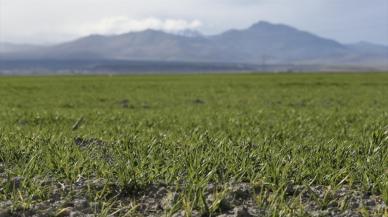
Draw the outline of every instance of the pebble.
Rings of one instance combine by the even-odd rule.
[[[166,189],[168,188],[162,187],[161,188],[157,190],[156,195],[158,197],[163,197],[169,193],[170,192]]]
[[[71,211],[69,217],[80,217],[85,215],[81,212],[76,211],[72,211],[72,213]]]
[[[252,186],[248,183],[243,183],[236,185],[232,187],[232,193],[235,199],[242,200],[249,199],[251,196],[253,192],[253,190]]]
[[[245,207],[235,207],[233,210],[233,212],[225,214],[218,215],[217,217],[252,217],[254,216],[249,213],[247,208]]]
[[[89,205],[90,208],[95,209],[99,209],[100,208],[100,204],[97,202],[90,202]]]
[[[167,194],[162,200],[161,205],[164,210],[168,210],[172,208],[178,201],[179,199],[179,194],[175,192],[171,192]]]
[[[78,210],[80,210],[85,209],[89,207],[89,204],[87,200],[85,199],[77,199],[73,201],[74,205],[74,208]]]
[[[373,200],[370,199],[366,201],[365,204],[367,206],[376,206],[376,202]]]
[[[236,207],[235,209],[234,207],[233,213],[234,211],[234,216],[237,217],[251,217],[253,216],[249,213],[247,208],[245,207]]]
[[[1,209],[0,207],[0,217],[6,217],[10,216],[9,210],[5,209]]]
[[[189,216],[194,217],[201,217],[202,215],[197,211],[193,210],[190,215],[187,215],[185,211],[181,211],[176,213],[171,216],[173,217],[185,217]]]
[[[71,213],[73,209],[71,208],[73,207],[69,207],[62,209],[58,211],[58,213],[54,216],[59,217],[65,217],[70,216]]]
[[[13,178],[12,179],[12,185],[14,189],[14,190],[19,189],[21,184],[22,178],[18,176]]]

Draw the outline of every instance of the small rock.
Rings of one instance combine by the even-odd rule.
[[[97,202],[91,202],[89,203],[89,207],[90,207],[94,209],[99,209],[100,208],[100,204]]]
[[[160,187],[156,193],[156,196],[160,198],[163,197],[165,197],[168,193],[169,192],[165,187],[161,187],[161,189]]]
[[[227,199],[229,198],[225,198],[220,201],[220,205],[219,206],[222,211],[227,211],[232,209],[233,207],[233,200]]]
[[[105,185],[109,184],[103,179],[94,179],[96,180],[91,180],[93,181],[89,182],[90,186],[99,191],[104,189]]]
[[[254,191],[253,187],[250,184],[246,183],[240,183],[231,187],[230,192],[226,196],[221,202],[220,207],[223,210],[228,210],[232,208],[233,207],[242,205],[245,202],[251,199],[252,196]]]
[[[33,207],[34,210],[46,210],[50,208],[50,204],[49,203],[41,202],[43,203],[39,203],[34,206]]]
[[[328,205],[329,208],[333,208],[338,207],[338,202],[336,201],[331,201]]]
[[[229,217],[233,214],[220,214],[222,215],[218,215],[215,217]]]
[[[2,209],[12,206],[12,201],[8,200],[6,201],[0,201],[0,207],[4,208]]]
[[[72,211],[72,213],[71,211],[69,217],[79,217],[84,216],[84,214],[80,212],[76,211]]]
[[[156,211],[162,209],[162,205],[160,204],[159,200],[155,199],[156,198],[144,197],[142,203],[139,204],[139,208],[143,210],[154,211]]]
[[[63,200],[65,201],[61,201],[63,202],[61,207],[70,207],[74,208],[74,201],[70,200]]]
[[[346,217],[362,217],[361,214],[355,211],[349,210],[347,210],[341,214],[341,216]]]
[[[292,196],[293,195],[297,195],[301,193],[304,189],[304,187],[300,185],[290,185],[292,184],[288,185],[287,186],[285,191],[286,195]]]
[[[245,207],[237,207],[235,208],[234,208],[232,212],[224,214],[219,215],[216,217],[252,217],[254,216],[249,213],[247,208]]]
[[[178,212],[172,215],[172,217],[185,217],[185,211],[182,211]]]
[[[21,119],[17,121],[17,125],[18,124],[22,126],[29,124],[28,123],[28,121],[23,119]]]
[[[65,208],[61,210],[59,210],[55,216],[58,217],[65,217],[70,216],[70,215],[72,211],[72,207],[68,207],[66,208]]]
[[[359,208],[360,204],[360,201],[357,200],[353,198],[349,203],[349,205],[352,209],[356,209]]]
[[[41,198],[37,195],[33,195],[32,194],[31,199],[35,201]]]
[[[343,197],[347,194],[349,190],[345,187],[341,187],[336,193],[336,197]]]
[[[22,179],[22,178],[18,176],[13,178],[12,177],[11,184],[12,182],[12,186],[14,190],[19,189],[21,185]]]
[[[217,191],[217,186],[215,184],[211,183],[207,185],[206,193],[211,194]]]
[[[122,108],[128,108],[129,106],[129,100],[128,99],[124,99],[120,101],[119,104],[120,104]]]
[[[247,208],[243,206],[244,207],[238,207],[234,208],[233,213],[234,211],[234,217],[249,217],[253,216],[249,213]]]
[[[0,208],[0,217],[7,217],[11,216],[10,211],[9,210]]]
[[[41,207],[43,208],[39,209],[38,213],[42,215],[40,216],[56,216],[57,212],[58,213],[57,211],[58,209],[54,207],[50,207],[45,209],[46,208]],[[51,204],[46,204],[49,205]]]
[[[204,101],[200,99],[197,99],[193,100],[193,103],[196,104],[205,104],[205,101]]]
[[[198,211],[194,210],[191,212],[191,215],[187,215],[185,211],[181,211],[176,213],[171,216],[173,217],[185,217],[189,216],[194,217],[201,217],[201,215]]]
[[[81,210],[89,207],[89,204],[87,200],[85,199],[77,199],[75,200],[74,201],[74,208],[78,210]]]
[[[376,206],[376,202],[373,200],[370,199],[365,201],[365,205],[369,207],[373,207]]]
[[[50,201],[53,202],[59,201],[61,198],[61,193],[59,189],[55,189],[51,194],[51,196]]]
[[[232,193],[235,199],[242,200],[250,199],[251,196],[253,192],[253,190],[252,186],[248,183],[242,183],[232,187]]]
[[[161,203],[161,207],[165,210],[169,210],[170,209],[178,202],[179,198],[179,194],[175,192],[171,192],[169,193],[168,193],[166,197],[164,197]]]
[[[318,196],[319,198],[323,198],[324,196],[325,190],[324,186],[315,186],[317,187],[312,187],[310,188],[311,192],[312,192]]]
[[[0,180],[3,179],[5,181],[6,180],[8,176],[4,173],[0,173]]]
[[[215,198],[213,194],[209,194],[206,198],[206,202],[207,206],[210,206],[214,203],[215,199]]]

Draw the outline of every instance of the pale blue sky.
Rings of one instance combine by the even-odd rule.
[[[350,43],[360,41],[368,41],[388,45],[388,0],[0,0],[0,41],[35,43],[50,43],[68,40],[93,33],[110,34],[141,30],[147,28],[160,29],[168,31],[178,31],[185,28],[195,29],[207,34],[215,34],[231,28],[245,28],[260,20],[291,25],[300,29],[309,31],[319,35],[337,40],[341,42]]]

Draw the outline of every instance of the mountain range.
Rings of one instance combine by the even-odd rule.
[[[388,69],[388,46],[380,45],[364,42],[353,44],[343,44],[287,25],[277,24],[261,21],[246,29],[238,30],[229,30],[220,34],[207,36],[195,31],[186,31],[176,34],[153,30],[148,30],[117,35],[92,35],[68,42],[49,46],[22,45],[6,43],[0,43],[0,60],[4,61],[27,60],[58,60],[104,60],[127,61],[146,61],[208,63],[235,63],[265,65],[277,65],[281,64],[300,65],[316,65],[360,67],[366,67],[383,70]]]

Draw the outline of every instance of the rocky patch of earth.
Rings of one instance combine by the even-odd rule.
[[[183,217],[187,216],[198,217],[210,216],[227,217],[237,217],[270,216],[274,211],[274,203],[271,199],[271,194],[276,194],[268,188],[259,187],[246,183],[236,183],[225,186],[208,185],[203,196],[203,207],[184,208],[182,195],[185,189],[163,185],[151,185],[141,190],[130,189],[124,191],[113,184],[100,179],[92,180],[85,180],[80,178],[75,184],[69,185],[52,181],[46,181],[53,189],[49,198],[35,198],[28,207],[21,208],[20,204],[16,204],[9,200],[0,201],[0,217],[15,216],[31,216],[36,217],[55,216],[62,217],[69,216],[74,217],[83,216],[90,217],[103,215],[116,216],[148,216],[159,217],[164,216]],[[336,190],[325,186],[305,187],[307,186],[290,185],[283,191],[284,203],[291,207],[298,201],[300,205],[302,214],[306,216],[340,216],[344,217],[363,216],[380,216],[387,212],[387,207],[381,196],[355,190],[345,186]],[[96,200],[90,196],[89,191],[96,192],[108,192],[103,200]],[[2,187],[9,182],[4,173],[0,174]],[[11,179],[16,189],[23,178],[18,177]],[[0,196],[4,189],[0,186]]]

